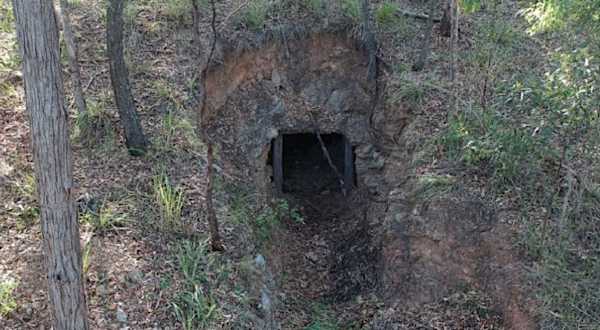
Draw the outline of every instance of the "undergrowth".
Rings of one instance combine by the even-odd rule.
[[[16,300],[14,296],[14,291],[17,286],[17,282],[11,279],[0,279],[0,316],[5,317],[12,313],[17,308],[17,304]]]
[[[173,311],[177,320],[181,323],[182,327],[187,330],[200,329],[206,329],[214,322],[220,318],[220,310],[218,302],[212,293],[224,280],[229,275],[226,267],[220,266],[214,255],[209,255],[206,241],[183,241],[177,249],[176,256],[178,269],[183,279],[182,288],[172,304]]]
[[[259,210],[254,210],[251,205],[252,195],[236,192],[233,197],[230,206],[230,214],[234,222],[241,223],[246,223],[252,226],[254,236],[260,244],[265,244],[271,239],[273,232],[283,224],[286,220],[301,224],[305,221],[297,209],[290,207],[287,201],[280,199],[274,200],[268,205]]]
[[[589,41],[594,39],[593,33],[589,38],[564,30],[555,30],[554,38],[559,37],[564,48],[549,50],[545,57],[549,62],[544,67],[547,72],[523,71],[514,64],[515,59],[530,51],[524,48],[527,37],[518,34],[504,23],[492,22],[477,34],[470,63],[474,68],[473,75],[481,79],[476,97],[464,103],[459,113],[450,116],[447,128],[437,141],[445,157],[464,167],[467,173],[475,174],[489,183],[485,188],[488,194],[513,200],[520,216],[521,234],[517,242],[532,261],[529,273],[536,294],[540,303],[538,310],[541,327],[545,329],[593,329],[600,327],[600,295],[597,289],[600,285],[600,190],[598,160],[600,156],[597,147],[600,143],[600,97],[598,91],[600,87],[600,50]],[[548,2],[549,7],[537,7],[527,12],[534,31],[545,30],[557,22],[552,20],[556,13],[550,15],[547,22],[530,20],[545,19],[540,10],[559,10]],[[564,19],[559,27],[569,26],[571,15],[580,15],[587,19],[587,14],[575,11],[560,14]]]

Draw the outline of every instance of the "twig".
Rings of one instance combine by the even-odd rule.
[[[321,150],[322,148],[323,153],[327,160],[329,165],[333,170],[338,178],[339,181],[342,188],[342,192],[344,196],[346,196],[346,192],[344,188],[345,186],[343,177],[333,162],[330,156],[330,154],[322,139],[321,135],[318,130],[315,133],[320,144]]]

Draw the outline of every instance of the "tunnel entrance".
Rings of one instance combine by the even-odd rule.
[[[352,147],[348,140],[341,134],[337,133],[324,134],[308,133],[282,134],[273,140],[271,151],[270,164],[273,168],[273,179],[277,192],[296,194],[319,194],[329,192],[349,192],[355,184],[354,171],[354,155]]]

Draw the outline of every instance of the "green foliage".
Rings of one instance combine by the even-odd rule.
[[[124,5],[123,10],[123,15],[122,13],[125,29],[129,29],[135,26],[136,20],[139,13],[141,9],[139,3],[134,0],[127,0]],[[132,68],[131,67],[128,62],[128,67]],[[106,17],[102,20],[105,21]],[[105,15],[105,13],[102,14]]]
[[[12,313],[12,312],[16,310],[17,306],[16,300],[14,296],[14,291],[17,286],[17,282],[13,280],[9,279],[0,279],[0,316],[5,317]]]
[[[20,176],[11,182],[11,189],[18,198],[16,203],[7,204],[9,213],[16,221],[16,226],[18,230],[24,230],[31,227],[38,222],[40,215],[40,210],[37,201],[37,184],[33,173],[26,172],[24,171]]]
[[[160,12],[169,20],[176,22],[179,24],[185,23],[186,19],[191,18],[191,0],[151,0],[150,4],[155,8],[159,8]]]
[[[264,28],[264,24],[267,18],[270,7],[268,0],[253,0],[244,10],[242,16],[243,23],[250,29],[254,31],[259,31]]]
[[[481,9],[482,1],[483,0],[459,0],[459,8],[466,14],[470,14],[478,11]]]
[[[196,133],[196,128],[189,119],[177,111],[173,110],[169,110],[166,114],[164,114],[161,121],[160,130],[152,140],[152,145],[159,157],[172,155],[174,153],[179,151],[192,149],[200,152],[204,146],[203,142],[198,137]]]
[[[347,17],[349,18],[356,23],[360,21],[361,15],[361,7],[360,0],[341,0],[341,5],[343,14]]]
[[[209,285],[206,271],[213,265],[207,253],[206,242],[198,242],[184,241],[180,246],[177,253],[177,262],[179,270],[183,277],[183,290],[172,304],[173,310],[176,317],[184,329],[206,329],[216,317],[218,312],[218,306],[215,300],[210,294],[208,290]]]
[[[178,187],[174,187],[171,183],[164,169],[153,177],[153,189],[155,202],[156,202],[159,215],[159,228],[162,230],[176,230],[182,228],[182,221],[181,216],[184,203],[184,193],[182,189]]]
[[[325,1],[323,0],[304,0],[306,7],[313,13],[318,15],[322,15],[325,14],[326,9],[327,5]]]
[[[116,136],[112,120],[112,114],[107,110],[107,106],[104,101],[88,100],[87,105],[87,111],[82,113],[77,113],[75,120],[75,129],[73,138],[85,146],[91,148],[98,146],[108,149],[114,147]]]
[[[84,276],[86,276],[88,272],[91,265],[92,247],[92,241],[90,238],[84,245],[82,251],[82,271]]]
[[[119,227],[122,227],[127,221],[127,214],[118,214],[113,207],[113,206],[105,202],[100,206],[100,209],[96,212],[93,210],[87,210],[82,214],[80,216],[80,221],[85,224],[89,225],[94,233],[101,234]]]
[[[271,204],[256,212],[251,208],[253,196],[239,192],[234,195],[230,205],[230,215],[233,221],[239,223],[247,223],[252,225],[254,234],[260,243],[265,243],[270,239],[274,230],[278,227],[286,220],[292,221],[300,224],[304,223],[304,219],[298,210],[289,206],[288,202],[282,199],[274,200]]]
[[[450,117],[446,131],[437,141],[446,157],[460,162],[471,173],[475,172],[489,180],[492,192],[513,197],[520,207],[523,230],[520,239],[522,248],[535,261],[530,271],[540,304],[541,328],[573,329],[596,328],[600,327],[600,295],[596,289],[600,284],[598,273],[600,266],[600,227],[597,220],[600,216],[600,202],[597,177],[600,139],[600,54],[597,13],[600,2],[584,0],[541,0],[533,3],[523,12],[530,24],[530,31],[537,38],[552,38],[544,58],[547,62],[538,67],[547,71],[523,70],[515,65],[515,59],[532,50],[523,48],[527,42],[526,35],[518,33],[513,24],[495,20],[481,27],[475,35],[475,45],[469,63],[475,70],[471,73],[474,78],[483,77],[489,82],[488,101],[475,106],[478,101],[466,100],[460,114]]]
[[[176,303],[173,303],[173,307],[176,318],[182,325],[183,329],[187,330],[206,329],[214,318],[217,305],[211,298],[204,293],[201,287],[195,286],[192,291],[182,293]]]
[[[381,26],[387,27],[392,25],[398,21],[397,14],[399,7],[396,3],[386,1],[380,5],[377,9],[375,13],[376,22]]]
[[[312,319],[313,319],[309,325],[304,330],[337,330],[341,328],[338,323],[335,319],[330,311],[324,305],[320,304],[316,304],[313,306]]]
[[[290,209],[290,208],[286,200],[280,199],[281,200],[276,200],[270,205],[261,210],[254,221],[255,234],[260,242],[267,242],[271,237],[273,232],[283,221],[283,220],[288,218],[299,223],[303,223],[303,219],[299,212],[295,209]]]
[[[429,174],[425,175],[419,176],[418,181],[417,195],[424,199],[428,199],[438,195],[443,195],[451,192],[457,181],[455,177],[448,175],[433,175]]]
[[[15,20],[13,12],[12,7],[11,1],[3,0],[0,4],[0,33],[13,33],[15,28],[14,24]]]

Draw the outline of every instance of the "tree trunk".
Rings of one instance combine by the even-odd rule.
[[[206,83],[206,78],[216,47],[217,36],[216,23],[216,10],[215,1],[211,0],[212,17],[211,22],[211,27],[213,35],[211,42],[211,48],[204,67],[200,75],[200,108],[197,125],[198,131],[198,135],[202,137],[207,146],[207,163],[206,178],[207,182],[205,194],[206,194],[206,204],[205,204],[211,239],[211,247],[213,251],[223,251],[224,248],[220,234],[218,220],[216,216],[212,199],[213,186],[212,173],[213,159],[214,159],[212,142],[211,142],[207,132],[207,120]]]
[[[56,10],[59,16],[59,19],[62,23],[64,39],[67,47],[67,51],[70,73],[73,86],[73,96],[79,113],[82,113],[86,111],[86,104],[82,86],[80,69],[78,61],[77,48],[70,18],[70,8],[67,0],[60,0],[60,10]]]
[[[431,50],[431,42],[434,22],[434,18],[433,18],[437,0],[430,0],[430,8],[429,17],[427,21],[427,25],[425,29],[425,34],[421,50],[416,62],[413,65],[413,71],[420,71],[424,69],[428,57],[429,57]]]
[[[372,30],[371,26],[370,7],[368,0],[362,0],[361,5],[361,11],[363,30],[363,42],[365,46],[368,53],[369,60],[368,67],[368,71],[367,78],[371,81],[377,78],[377,41],[375,35]]]
[[[207,143],[207,163],[206,176],[207,180],[206,187],[206,207],[207,217],[209,228],[211,235],[211,249],[214,251],[223,251],[224,249],[221,238],[220,233],[218,221],[215,210],[214,209],[212,191],[213,193],[213,182],[212,178],[213,164],[213,150],[212,143]]]
[[[440,24],[440,34],[445,37],[450,37],[451,35],[452,24],[451,19],[452,14],[451,13],[451,4],[454,0],[445,0],[444,3],[443,11],[443,15]]]
[[[128,70],[124,59],[123,48],[123,15],[124,0],[110,0],[107,7],[107,49],[109,61],[111,82],[113,88],[114,96],[125,135],[125,142],[130,154],[136,156],[143,155],[146,151],[148,143],[143,132],[135,107],[134,100],[131,92],[128,74]]]
[[[451,15],[452,29],[450,45],[451,58],[451,62],[450,79],[452,83],[452,110],[451,110],[454,114],[458,114],[458,89],[456,76],[457,66],[457,57],[456,53],[458,52],[458,36],[459,13],[458,0],[451,0]]]
[[[41,214],[43,249],[47,270],[50,306],[53,317],[53,328],[59,330],[88,330],[86,303],[83,282],[79,230],[76,210],[72,196],[72,159],[69,141],[67,113],[64,104],[64,94],[59,57],[58,31],[52,1],[32,1],[14,0],[13,4],[20,50],[23,61],[23,71],[25,84],[26,104],[30,119],[33,153]]]

